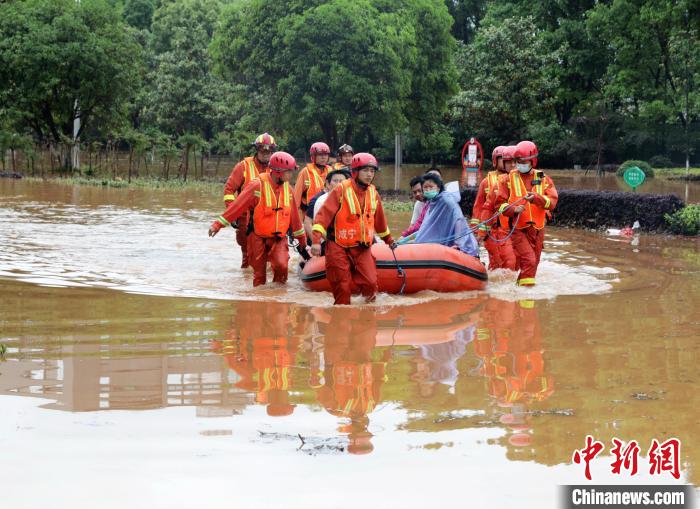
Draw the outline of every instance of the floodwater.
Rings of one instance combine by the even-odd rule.
[[[0,366],[0,475],[4,508],[69,507],[419,507],[461,504],[476,507],[558,507],[558,484],[585,484],[583,465],[572,463],[572,452],[584,447],[587,434],[604,443],[606,449],[590,464],[594,484],[700,484],[700,368],[700,258],[697,239],[650,235],[629,239],[573,230],[550,228],[536,289],[516,289],[513,273],[494,273],[486,292],[449,295],[379,296],[376,305],[332,308],[330,295],[305,293],[292,274],[288,286],[253,291],[230,229],[211,240],[205,235],[210,221],[219,211],[219,200],[198,192],[107,189],[0,180],[0,342],[8,347]],[[650,475],[647,451],[654,438],[661,442],[673,437],[680,439],[679,481],[667,473]],[[611,474],[613,438],[640,443],[639,473],[635,476]],[[391,218],[392,229],[401,227],[406,215]]]

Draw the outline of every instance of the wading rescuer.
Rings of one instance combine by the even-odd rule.
[[[478,232],[479,239],[484,239],[484,245],[489,255],[489,270],[503,268],[516,271],[516,259],[510,239],[506,239],[510,230],[501,228],[499,221],[495,219],[489,223],[481,225]],[[494,215],[491,197],[492,193],[497,193],[499,177],[508,175],[504,162],[504,153],[509,147],[497,146],[492,153],[493,171],[489,172],[480,184],[473,208],[470,223],[472,227],[488,219]],[[513,150],[508,150],[512,160]]]
[[[294,197],[298,207],[300,208],[303,216],[312,197],[323,190],[325,178],[328,172],[332,170],[331,166],[327,164],[330,156],[330,149],[328,145],[322,142],[315,142],[310,148],[311,162],[304,167],[300,172],[297,179],[294,190]]]
[[[494,206],[512,223],[516,221],[512,239],[513,248],[516,254],[520,268],[517,284],[521,286],[533,286],[543,246],[546,215],[557,206],[558,194],[552,180],[541,171],[535,169],[537,165],[538,149],[532,141],[521,141],[516,147],[514,154],[517,169],[510,172],[505,185],[499,186]],[[515,207],[507,208],[510,204],[516,203]]]
[[[276,146],[274,138],[266,132],[256,138],[252,145],[256,151],[255,155],[245,158],[236,164],[226,182],[224,189],[224,203],[227,208],[245,186],[267,170],[267,165]],[[247,268],[249,264],[247,245],[247,233],[249,221],[249,216],[247,212],[238,218],[237,222],[232,224],[237,227],[236,240],[241,249],[242,257],[241,268]]]
[[[344,182],[328,193],[327,199],[315,217],[313,228],[313,244],[311,248],[311,255],[321,256],[321,237],[326,237],[326,275],[332,289],[336,304],[350,304],[352,283],[355,283],[367,302],[375,301],[377,287],[377,275],[375,261],[370,248],[374,240],[375,231],[382,240],[393,248],[396,246],[390,233],[379,194],[372,184],[378,165],[376,158],[368,153],[359,153],[353,156],[351,164],[352,178]]]
[[[289,182],[293,171],[297,168],[295,159],[289,154],[284,152],[276,152],[270,157],[268,173],[264,173],[245,187],[235,201],[231,203],[223,214],[210,227],[208,236],[214,237],[222,227],[226,226],[252,210],[252,230],[249,234],[248,243],[250,264],[254,271],[253,287],[266,284],[266,266],[269,261],[273,271],[273,282],[284,284],[287,280],[289,256],[287,238],[287,233],[291,226],[293,237],[298,238],[301,251],[306,247],[306,239]]]
[[[343,144],[337,151],[339,159],[335,164],[334,162],[333,168],[337,170],[340,169],[349,169],[351,164],[352,158],[354,154],[353,148],[347,144]]]

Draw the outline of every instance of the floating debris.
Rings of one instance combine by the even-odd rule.
[[[526,413],[533,416],[546,415],[574,416],[575,414],[573,409],[552,409],[548,410],[531,410]]]

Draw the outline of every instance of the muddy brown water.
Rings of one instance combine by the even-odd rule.
[[[700,368],[700,258],[697,239],[647,235],[632,239],[574,230],[550,229],[536,289],[516,289],[512,273],[494,273],[486,292],[451,295],[380,296],[376,305],[332,308],[330,295],[306,293],[292,273],[288,287],[252,291],[249,272],[241,272],[232,230],[208,240],[206,230],[220,203],[201,193],[111,189],[0,181],[0,342],[8,347],[0,366],[0,472],[7,507],[33,507],[80,480],[81,489],[60,499],[58,507],[74,507],[100,496],[101,507],[145,506],[152,502],[178,507],[197,502],[252,507],[416,506],[466,499],[475,505],[557,507],[557,484],[582,484],[584,467],[572,463],[572,451],[582,448],[587,434],[603,442],[607,448],[591,466],[595,483],[700,483]],[[681,440],[681,480],[648,474],[647,450],[653,438],[662,442],[672,436]],[[611,439],[637,440],[642,450],[638,477],[611,475]],[[390,217],[393,230],[405,223],[405,214]],[[41,478],[42,494],[32,489]]]

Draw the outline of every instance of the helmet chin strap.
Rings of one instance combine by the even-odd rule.
[[[367,189],[368,188],[368,184],[365,184],[359,180],[359,171],[357,171],[353,177],[353,179],[359,187],[363,189]]]

